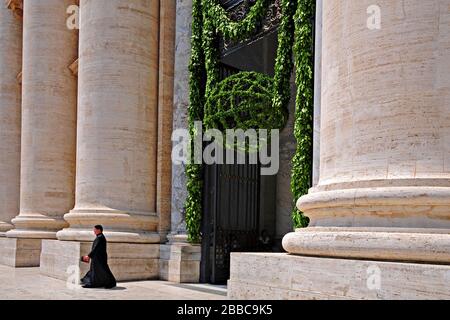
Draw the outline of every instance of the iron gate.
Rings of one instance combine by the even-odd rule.
[[[259,214],[260,166],[253,164],[243,165],[210,165],[205,167],[205,183],[203,220],[202,257],[201,277],[203,282],[218,284],[226,283],[229,277],[231,252],[247,252],[256,251],[258,246],[259,226]]]

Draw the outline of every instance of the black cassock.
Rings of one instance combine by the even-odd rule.
[[[112,288],[116,286],[116,281],[107,263],[107,242],[105,237],[103,234],[99,234],[93,242],[92,249],[89,256],[91,260],[90,269],[88,273],[81,280],[82,285],[89,287],[95,288],[99,288],[103,287],[108,288]]]

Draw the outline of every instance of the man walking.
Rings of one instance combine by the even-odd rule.
[[[93,243],[91,252],[88,255],[81,258],[83,262],[90,263],[90,269],[88,273],[81,280],[83,288],[101,288],[103,287],[109,289],[116,287],[116,282],[115,278],[110,269],[107,263],[107,241],[103,233],[103,227],[100,225],[96,225],[94,228],[94,234],[97,236]]]

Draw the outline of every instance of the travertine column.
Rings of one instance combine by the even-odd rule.
[[[298,205],[311,219],[310,228],[287,235],[284,240],[284,247],[289,253],[320,256],[450,263],[450,21],[450,0],[432,1],[413,0],[407,1],[382,0],[377,3],[381,10],[381,30],[370,30],[367,25],[367,8],[374,3],[369,0],[328,0],[323,2],[323,43],[320,175],[319,184],[298,201]]]
[[[0,2],[0,236],[4,236],[4,233],[12,228],[11,219],[19,213],[20,177],[20,158],[21,102],[21,88],[16,76],[20,73],[22,66],[22,21],[14,16],[13,11],[6,8],[4,4]]]
[[[322,14],[323,0],[316,0],[315,34],[315,52],[314,57],[315,61],[314,66],[314,112],[313,155],[313,163],[312,182],[313,186],[317,185],[319,181],[320,171],[320,123],[321,101],[321,79],[322,71],[321,73],[322,63]]]
[[[75,208],[64,217],[71,227],[58,233],[58,240],[88,241],[92,239],[92,226],[98,223],[103,223],[109,242],[147,243],[159,242],[159,236],[157,232],[158,220],[156,213],[156,195],[158,76],[159,0],[81,0],[80,5],[80,51],[78,75],[79,83],[76,196]]]
[[[187,240],[186,227],[184,213],[184,206],[187,194],[186,185],[186,178],[184,170],[184,166],[171,164],[171,198],[169,210],[171,208],[171,219],[161,220],[161,228],[163,228],[165,223],[171,223],[171,232],[168,236],[169,244],[160,246],[160,271],[159,276],[161,280],[166,280],[174,282],[186,282],[191,283],[199,281],[201,253],[200,246],[188,245]],[[176,5],[176,25],[174,19],[170,22],[175,29],[174,63],[173,88],[173,129],[187,129],[187,112],[189,101],[189,72],[188,68],[191,50],[190,44],[192,15],[192,0],[175,0],[171,5]],[[162,22],[160,27],[167,27],[170,21]]]
[[[173,129],[188,129],[188,123],[189,87],[189,72],[188,68],[191,51],[191,35],[192,13],[192,0],[176,0],[175,48],[174,75],[174,96],[173,119]],[[172,184],[171,207],[171,233],[169,236],[170,242],[187,242],[186,228],[184,207],[187,195],[186,183],[185,166],[172,164]]]
[[[55,238],[55,233],[66,225],[62,215],[73,206],[74,199],[76,121],[76,79],[68,68],[77,56],[77,35],[66,27],[66,10],[75,0],[25,0],[24,5],[22,94],[22,135],[21,158],[20,213],[13,221],[15,228],[7,233],[8,238]]]
[[[171,182],[172,164],[171,160],[172,146],[171,138],[172,134],[173,108],[174,82],[174,61],[175,39],[176,0],[165,0],[160,2],[160,38],[159,61],[159,87],[158,110],[158,153],[157,176],[157,210],[159,217],[159,231],[163,242],[171,227]]]

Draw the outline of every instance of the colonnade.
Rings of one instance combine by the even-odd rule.
[[[8,0],[0,9],[0,232],[5,240],[15,240],[14,244],[4,245],[14,257],[9,260],[15,266],[16,255],[26,255],[27,251],[20,244],[21,240],[34,241],[32,260],[23,263],[28,266],[39,265],[39,252],[43,240],[86,242],[93,240],[92,227],[96,224],[103,224],[108,240],[112,243],[141,244],[159,244],[170,230],[170,188],[171,122],[173,91],[173,50],[175,1],[144,0],[38,0]],[[79,5],[79,31],[67,27],[68,9],[71,5]],[[78,60],[78,72],[74,74],[73,62]]]

